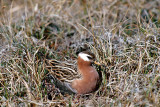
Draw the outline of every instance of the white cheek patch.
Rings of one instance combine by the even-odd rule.
[[[85,61],[90,61],[88,57],[88,56],[91,57],[91,56],[85,53],[79,53],[79,55],[77,56],[79,56]]]

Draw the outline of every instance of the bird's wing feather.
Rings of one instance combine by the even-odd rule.
[[[55,60],[47,60],[47,64],[46,66],[47,70],[51,73],[49,74],[55,75],[53,76],[61,81],[66,82],[72,82],[72,80],[79,78],[81,78],[81,76],[77,71],[75,66],[77,66],[69,63],[63,62],[62,62]]]

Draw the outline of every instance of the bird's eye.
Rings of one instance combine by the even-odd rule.
[[[90,56],[87,57],[91,60],[94,59]]]

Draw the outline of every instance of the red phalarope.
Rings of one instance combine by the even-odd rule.
[[[100,76],[99,74],[93,66],[92,68],[92,65],[94,62],[95,57],[94,54],[90,53],[85,51],[86,52],[81,52],[78,54],[77,65],[77,70],[71,68],[76,65],[74,65],[65,63],[58,62],[60,61],[53,60],[49,60],[47,61],[48,65],[46,67],[53,78],[54,86],[60,90],[63,93],[68,92],[66,93],[73,94],[85,94],[90,93],[96,90],[99,85],[100,80]],[[65,67],[68,66],[70,67]]]

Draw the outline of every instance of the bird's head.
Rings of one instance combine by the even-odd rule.
[[[87,63],[91,65],[92,64],[93,64],[95,59],[95,55],[93,53],[86,51],[82,51],[84,52],[80,52],[78,55],[78,61],[79,63],[83,63],[86,64]]]

